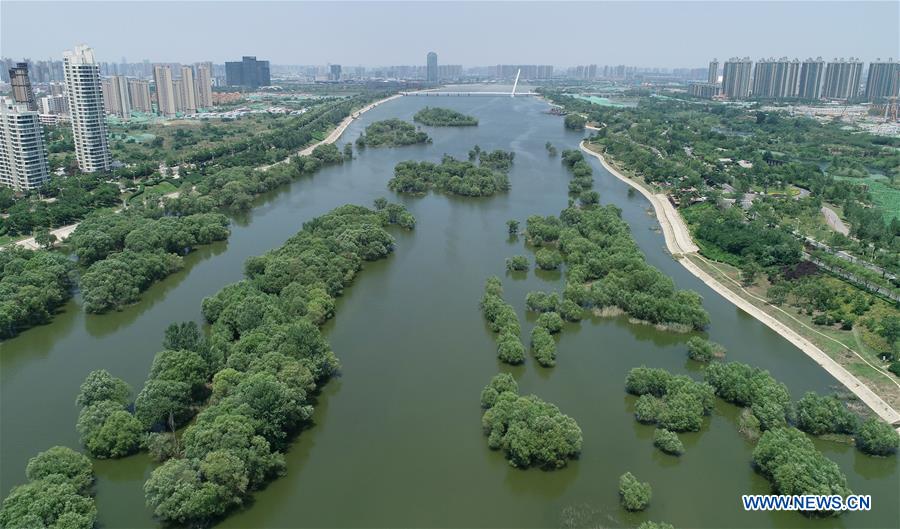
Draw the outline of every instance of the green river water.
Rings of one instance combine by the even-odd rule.
[[[163,329],[172,321],[200,320],[200,300],[241,277],[243,260],[280,245],[307,220],[348,202],[369,205],[379,195],[404,202],[419,221],[414,232],[395,231],[397,251],[384,261],[369,263],[337,305],[337,316],[324,330],[343,366],[342,376],[329,382],[318,399],[313,427],[301,433],[287,454],[287,474],[253,495],[251,503],[218,524],[224,528],[354,527],[558,527],[565,507],[588,505],[602,527],[633,527],[645,520],[667,521],[679,528],[770,527],[853,528],[900,527],[898,458],[880,459],[864,455],[847,445],[816,440],[820,449],[839,464],[855,493],[873,495],[872,511],[814,520],[792,513],[748,513],[741,510],[740,494],[769,492],[769,484],[750,468],[751,444],[737,434],[737,408],[720,402],[701,432],[683,435],[687,453],[679,459],[663,455],[651,445],[652,427],[638,424],[632,416],[633,398],[624,393],[624,377],[631,367],[647,365],[700,376],[686,358],[685,335],[666,333],[616,317],[566,325],[560,340],[557,367],[543,370],[530,358],[523,367],[509,368],[496,361],[494,340],[477,309],[485,278],[495,274],[504,278],[505,299],[517,307],[525,340],[535,319],[524,311],[524,295],[531,290],[562,290],[563,279],[559,272],[506,276],[504,258],[527,251],[506,236],[506,219],[557,213],[566,206],[568,174],[543,148],[548,140],[560,149],[576,148],[582,134],[565,130],[559,117],[543,114],[548,105],[536,97],[443,97],[439,104],[478,117],[479,127],[426,129],[435,141],[431,145],[361,151],[355,161],[324,169],[258,201],[252,212],[234,219],[230,241],[203,248],[186,258],[186,268],[148,290],[140,303],[106,316],[85,315],[77,296],[51,324],[30,330],[0,345],[0,495],[23,481],[26,459],[55,444],[78,447],[74,396],[88,372],[102,367],[140,389],[161,343]],[[648,261],[672,277],[680,287],[698,290],[711,317],[710,338],[727,346],[729,358],[769,369],[798,398],[807,390],[830,391],[837,383],[796,348],[703,285],[668,256],[646,201],[591,160],[602,202],[619,205]],[[581,458],[560,471],[516,470],[497,452],[490,451],[480,428],[479,391],[499,369],[514,373],[523,393],[535,393],[577,420],[585,435]],[[407,159],[438,161],[445,152],[461,158],[474,145],[516,151],[510,193],[484,199],[462,199],[433,194],[419,198],[396,197],[385,188],[396,162]],[[95,462],[99,528],[158,527],[144,504],[142,486],[154,465],[142,453],[127,459]],[[373,109],[351,125],[340,143],[353,140],[372,121],[394,117],[409,119],[421,106],[438,104],[434,97],[404,97]],[[653,500],[647,512],[629,515],[618,506],[617,479],[627,470],[653,486]]]

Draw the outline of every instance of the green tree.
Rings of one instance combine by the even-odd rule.
[[[519,221],[512,219],[511,219],[506,222],[506,224],[508,228],[508,232],[509,234],[514,235],[518,233],[519,229]]]
[[[145,429],[139,421],[119,404],[113,401],[108,400],[93,404],[82,409],[77,425],[77,429],[81,436],[81,442],[95,458],[114,458],[123,457],[135,452],[140,448]]]
[[[164,332],[163,348],[170,350],[186,350],[201,353],[205,351],[206,347],[205,339],[196,323],[192,321],[176,323],[170,324]]]
[[[529,262],[527,257],[523,255],[517,255],[506,259],[506,267],[508,271],[527,271],[529,267]]]
[[[797,427],[806,432],[813,435],[820,435],[832,433],[842,434],[850,434],[856,431],[858,421],[855,415],[835,396],[820,396],[813,392],[808,392],[798,402],[796,407]]]
[[[535,254],[536,264],[540,269],[547,270],[554,270],[558,268],[562,262],[562,257],[558,251],[546,248],[539,248]]]
[[[683,444],[676,433],[665,429],[657,428],[654,432],[653,441],[655,446],[665,453],[673,455],[680,455],[684,452],[684,448]]]
[[[36,243],[43,248],[50,249],[55,243],[57,239],[56,234],[51,234],[47,228],[39,228],[35,233],[34,238]]]
[[[895,453],[900,445],[900,437],[892,426],[876,418],[870,418],[863,422],[855,436],[856,446],[862,451],[868,454],[880,456],[887,456]]]
[[[570,113],[565,116],[564,121],[564,126],[569,129],[578,130],[583,130],[588,120],[583,116],[579,114],[574,113]]]
[[[555,366],[555,360],[557,349],[556,344],[548,330],[542,326],[536,326],[532,329],[531,336],[531,346],[533,355],[539,364],[544,367],[551,367]]]
[[[688,355],[691,359],[701,362],[708,362],[717,357],[725,356],[725,348],[717,343],[706,340],[697,336],[693,336],[687,341]]]
[[[174,380],[156,379],[149,379],[138,395],[135,404],[135,416],[147,430],[158,424],[162,424],[173,431],[180,424],[191,415],[191,386],[186,383]]]
[[[124,380],[114,377],[104,369],[92,371],[86,378],[85,381],[81,384],[79,393],[76,399],[76,405],[83,408],[104,401],[111,401],[118,404],[122,407],[129,402],[132,389]]]
[[[652,496],[652,490],[650,484],[645,482],[639,482],[635,476],[628,471],[619,478],[619,492],[621,504],[626,510],[633,511],[641,511],[647,508]]]
[[[551,334],[559,333],[562,329],[563,325],[563,321],[559,314],[555,312],[546,312],[539,315],[536,324],[537,325],[544,328]]]

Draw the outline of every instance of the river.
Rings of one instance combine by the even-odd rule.
[[[86,374],[103,367],[140,389],[169,322],[200,318],[201,299],[240,278],[244,259],[280,245],[309,219],[347,202],[369,205],[379,195],[404,202],[419,221],[414,232],[394,231],[398,250],[386,260],[368,264],[338,303],[337,316],[324,330],[343,366],[342,376],[328,383],[319,398],[312,427],[300,435],[287,454],[287,474],[253,496],[252,503],[220,524],[223,528],[345,527],[558,527],[564,507],[588,505],[603,527],[632,527],[647,519],[667,521],[678,527],[898,527],[900,486],[897,458],[873,459],[846,445],[816,440],[820,449],[839,464],[855,493],[873,495],[873,511],[826,519],[809,519],[793,513],[746,513],[740,509],[740,494],[769,492],[769,484],[750,468],[751,445],[736,433],[736,407],[720,402],[701,432],[681,435],[687,451],[679,460],[662,454],[652,446],[652,427],[636,423],[631,412],[634,399],[624,393],[624,377],[631,367],[647,365],[700,376],[686,360],[685,336],[663,332],[616,317],[565,325],[555,369],[540,369],[530,357],[524,366],[511,368],[497,362],[494,341],[477,308],[486,277],[502,276],[506,299],[518,310],[525,340],[535,319],[523,309],[528,290],[562,290],[561,274],[529,271],[523,278],[505,275],[504,258],[526,252],[521,241],[507,238],[505,220],[557,213],[566,206],[568,175],[557,157],[548,157],[544,143],[575,150],[583,134],[565,130],[559,117],[544,114],[548,104],[534,97],[442,97],[439,104],[478,117],[479,127],[427,129],[434,144],[401,148],[363,150],[354,161],[325,169],[260,199],[253,211],[234,220],[230,241],[209,246],[187,257],[185,269],[149,289],[140,302],[120,312],[99,316],[84,314],[77,295],[51,324],[32,329],[0,345],[0,485],[3,495],[23,480],[26,459],[55,444],[78,447],[74,398]],[[591,161],[601,202],[619,205],[648,261],[675,279],[678,286],[699,291],[711,316],[710,338],[728,347],[728,358],[767,368],[799,398],[806,391],[829,392],[837,383],[802,352],[713,292],[669,257],[646,200]],[[480,428],[479,391],[499,369],[514,373],[523,393],[537,394],[577,420],[585,435],[582,457],[559,472],[511,469],[499,452],[490,451]],[[408,159],[439,161],[444,152],[463,158],[475,143],[486,149],[515,150],[511,192],[486,199],[462,199],[433,194],[415,198],[399,197],[385,189],[395,163]],[[143,503],[142,485],[153,466],[144,454],[95,464],[100,528],[157,526]],[[393,117],[409,119],[421,106],[438,104],[434,97],[405,97],[375,108],[350,125],[339,145],[355,139],[367,123]],[[645,513],[627,514],[618,507],[617,480],[627,470],[653,486],[653,501]]]

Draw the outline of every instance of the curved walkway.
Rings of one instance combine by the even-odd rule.
[[[682,218],[663,194],[654,194],[636,182],[626,177],[606,161],[602,155],[591,150],[582,142],[579,147],[586,153],[598,159],[606,170],[619,179],[636,189],[651,202],[663,232],[668,250],[686,269],[726,299],[782,336],[810,357],[856,396],[885,421],[895,426],[900,426],[900,414],[862,382],[814,344],[777,319],[738,295],[728,287],[692,262],[688,256],[692,254],[708,263],[714,268],[716,267],[697,253],[699,249],[692,240],[689,232]],[[846,348],[873,369],[883,374],[883,370],[873,365],[854,350]],[[738,285],[747,294],[762,302],[766,301],[751,294]],[[809,329],[829,339],[834,339],[813,329]],[[896,380],[890,377],[891,381],[900,387]]]

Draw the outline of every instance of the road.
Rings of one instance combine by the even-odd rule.
[[[834,210],[826,206],[822,206],[821,211],[825,218],[827,224],[835,231],[845,236],[848,236],[850,231],[849,229],[838,216]]]

